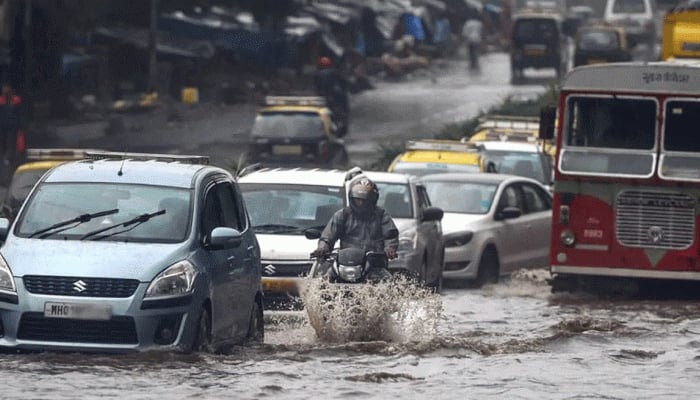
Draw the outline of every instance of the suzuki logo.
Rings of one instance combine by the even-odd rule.
[[[662,228],[657,226],[653,226],[648,229],[647,234],[648,240],[653,244],[657,244],[661,242],[664,238],[664,233]]]
[[[73,290],[79,293],[81,293],[87,289],[87,285],[84,281],[80,280],[73,282]]]
[[[270,264],[264,267],[264,273],[269,276],[273,275],[276,273],[276,269],[274,265]]]

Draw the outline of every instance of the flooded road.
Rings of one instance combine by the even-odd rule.
[[[546,272],[537,270],[517,274],[509,280],[479,289],[446,289],[438,298],[436,332],[424,332],[406,340],[334,343],[319,342],[304,312],[268,312],[265,344],[258,348],[240,348],[227,355],[193,355],[154,353],[129,355],[19,354],[0,354],[2,364],[3,398],[47,399],[103,398],[138,399],[256,399],[263,398],[296,399],[324,398],[347,399],[367,398],[436,399],[490,398],[527,399],[691,399],[699,387],[697,376],[700,371],[700,307],[696,300],[651,300],[627,299],[605,300],[582,294],[550,294]]]

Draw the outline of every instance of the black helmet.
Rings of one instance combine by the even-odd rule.
[[[369,179],[363,177],[352,184],[351,186],[349,195],[351,208],[357,212],[364,212],[374,208],[376,206],[379,194],[376,184]],[[358,199],[365,200],[364,204],[360,205],[356,204],[352,199]]]

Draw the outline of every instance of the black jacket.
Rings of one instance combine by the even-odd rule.
[[[365,251],[384,251],[389,248],[398,249],[398,239],[394,239],[384,240],[391,229],[397,229],[390,214],[380,207],[376,207],[366,216],[360,216],[355,214],[350,207],[345,207],[335,213],[324,229],[319,240],[319,246],[326,245],[329,250],[334,248],[336,241],[340,240],[340,248],[355,247],[361,248]]]

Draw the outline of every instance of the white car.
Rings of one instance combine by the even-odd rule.
[[[250,172],[243,170],[239,175],[238,181],[250,215],[252,227],[256,234],[261,250],[262,279],[266,308],[298,308],[302,305],[297,302],[299,293],[297,285],[302,277],[308,274],[312,264],[310,253],[317,248],[317,241],[305,238],[305,230],[312,228],[322,230],[335,212],[346,205],[346,196],[345,183],[346,171],[300,168],[263,168]]]
[[[448,173],[422,176],[421,180],[434,204],[444,210],[442,224],[445,249],[445,265],[443,276],[446,281],[472,281],[478,286],[491,282],[497,282],[499,278],[522,268],[544,266],[548,263],[551,223],[552,197],[544,186],[532,179],[511,175],[483,173],[475,174]]]

